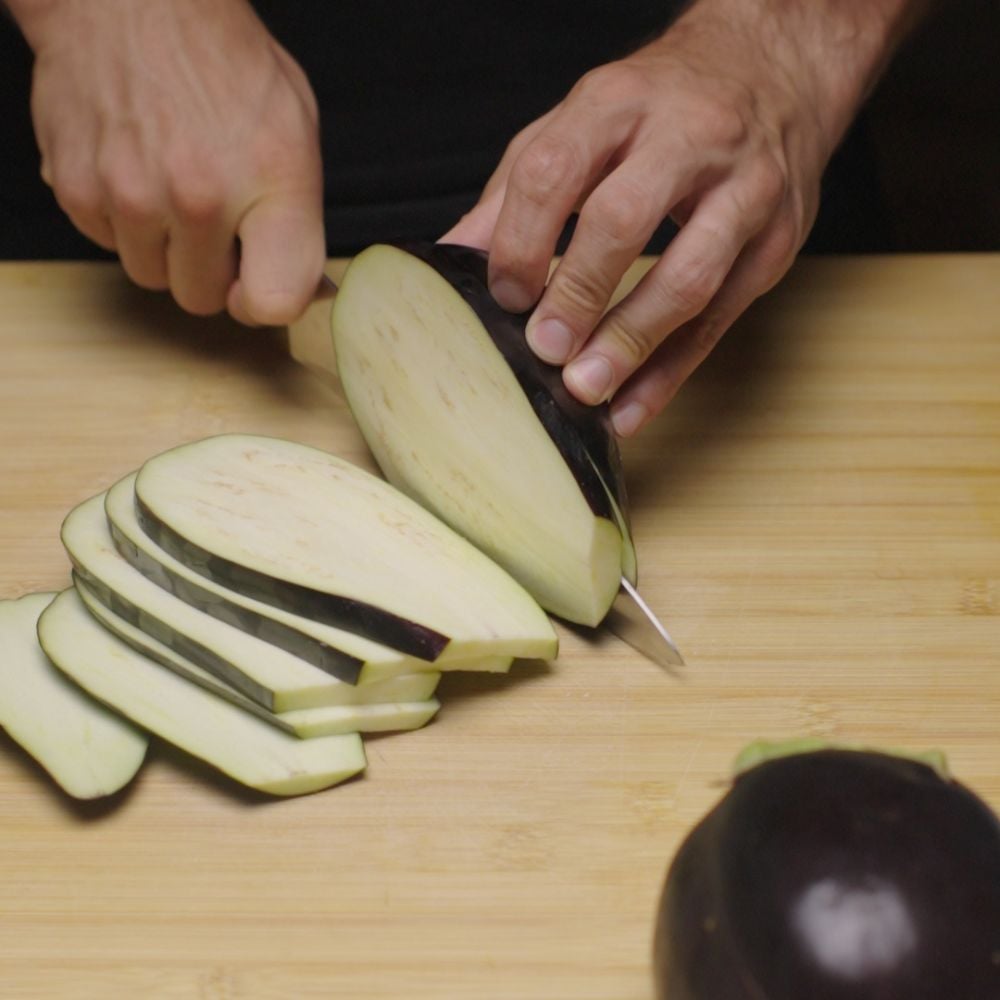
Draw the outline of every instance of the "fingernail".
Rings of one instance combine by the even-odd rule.
[[[641,403],[634,401],[626,404],[612,411],[611,418],[614,431],[620,437],[629,437],[636,433],[646,422],[648,418],[648,412],[645,406]]]
[[[564,377],[579,398],[586,402],[595,404],[605,400],[610,390],[613,378],[613,373],[609,362],[601,357],[588,357],[574,362],[564,370]]]
[[[572,331],[562,322],[555,319],[546,319],[536,323],[529,323],[526,334],[529,345],[537,356],[550,364],[564,364],[570,357],[574,342]]]
[[[491,293],[500,306],[507,311],[517,313],[526,311],[533,304],[530,297],[520,284],[508,279],[498,279],[490,285]]]

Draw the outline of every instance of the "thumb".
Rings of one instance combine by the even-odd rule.
[[[227,308],[234,318],[249,325],[283,325],[298,317],[312,299],[325,263],[325,245],[321,205],[310,198],[269,197],[255,203],[241,220],[238,230],[241,249],[239,276],[228,292]]]

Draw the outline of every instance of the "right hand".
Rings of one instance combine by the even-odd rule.
[[[285,324],[300,314],[315,291],[326,258],[322,216],[322,182],[316,101],[303,71],[269,34],[245,0],[52,0],[33,3],[10,4],[36,56],[31,104],[44,179],[75,226],[98,245],[118,253],[126,273],[142,288],[168,289],[183,309],[202,316],[225,310],[246,324]]]

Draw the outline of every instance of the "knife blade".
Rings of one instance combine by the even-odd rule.
[[[603,624],[634,649],[669,672],[676,674],[677,668],[685,665],[682,655],[667,630],[631,583],[623,576],[619,592]],[[337,285],[325,273],[321,278],[312,301],[301,317],[287,327],[287,342],[291,356],[327,384],[338,390],[340,386],[330,326],[332,304],[337,292]]]
[[[621,587],[604,622],[609,629],[634,649],[671,674],[677,675],[679,667],[685,666],[685,662],[679,650],[667,630],[633,585],[624,576],[621,581]]]

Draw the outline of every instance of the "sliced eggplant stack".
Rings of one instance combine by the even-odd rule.
[[[440,708],[440,703],[431,696],[438,680],[435,673],[411,674],[354,688],[366,701],[355,703],[322,706],[279,713],[270,712],[234,688],[133,625],[106,607],[81,579],[75,578],[74,584],[83,604],[99,624],[141,654],[192,682],[290,734],[303,738],[351,732],[367,733],[412,730],[427,724]]]
[[[136,511],[142,528],[168,554],[214,582],[268,604],[358,634],[435,665],[487,656],[552,658],[558,642],[550,621],[532,597],[493,561],[426,510],[383,481],[326,452],[288,441],[247,435],[225,435],[182,446],[147,460],[135,480]]]
[[[584,406],[567,393],[557,369],[536,359],[524,339],[526,316],[503,312],[487,290],[485,254],[463,247],[429,244],[402,246],[376,245],[359,254],[348,267],[333,307],[332,330],[340,378],[354,417],[386,478],[456,529],[511,573],[550,613],[591,627],[605,618],[624,576],[634,583],[636,569],[621,462],[605,408]]]
[[[144,729],[205,762],[244,785],[274,795],[299,795],[330,787],[362,772],[367,764],[360,736],[356,733],[299,739],[151,661],[97,623],[87,610],[75,588],[70,588],[55,598],[38,619],[38,638],[42,648],[55,665],[89,694]]]
[[[47,771],[63,790],[75,798],[89,800],[113,794],[129,783],[145,759],[148,742],[146,735],[116,713],[111,712],[60,673],[38,645],[37,626],[40,616],[56,595],[52,593],[33,593],[15,600],[0,601],[0,726]]]
[[[280,648],[347,682],[366,686],[412,671],[426,672],[431,668],[427,662],[350,632],[279,608],[223,586],[190,568],[160,547],[144,532],[137,517],[133,473],[112,486],[105,496],[104,507],[115,548],[135,568],[162,588],[198,610]],[[505,672],[511,665],[511,656],[490,656],[468,660],[450,659],[441,665],[444,669],[483,672]]]
[[[103,495],[98,495],[75,507],[65,519],[61,530],[63,544],[77,573],[102,603],[128,622],[216,676],[268,710],[277,712],[351,702],[362,687],[348,684],[281,649],[203,613],[156,585],[127,562],[115,549],[105,516]]]

